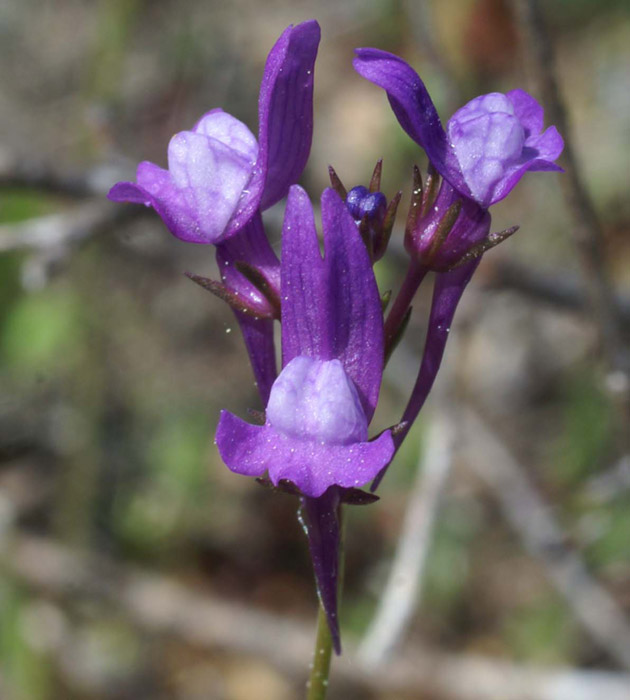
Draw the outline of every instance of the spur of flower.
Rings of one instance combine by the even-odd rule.
[[[325,254],[322,260],[310,201],[304,191],[296,185],[290,189],[283,230],[281,268],[282,370],[271,389],[264,425],[252,425],[223,410],[216,433],[217,448],[229,469],[240,474],[258,477],[267,474],[274,485],[287,481],[304,496],[310,544],[321,596],[337,643],[336,604],[336,555],[338,547],[337,519],[334,512],[344,497],[344,489],[354,489],[375,478],[393,457],[394,445],[390,430],[369,441],[368,426],[376,407],[383,370],[383,322],[381,302],[368,252],[352,217],[341,198],[330,188],[321,196]]]

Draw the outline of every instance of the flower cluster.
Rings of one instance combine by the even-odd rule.
[[[341,504],[369,504],[377,498],[359,488],[370,482],[374,491],[420,410],[437,375],[456,307],[483,254],[517,229],[492,234],[489,207],[507,196],[526,171],[554,171],[564,142],[553,126],[543,131],[543,108],[523,90],[479,96],[457,111],[444,128],[422,80],[400,57],[374,49],[358,49],[354,64],[357,73],[385,90],[399,124],[429,157],[429,171],[424,181],[416,167],[404,235],[410,266],[386,317],[387,298],[379,293],[372,267],[386,252],[401,193],[388,200],[380,190],[380,160],[368,187],[358,185],[347,191],[331,167],[331,187],[321,197],[324,256],[320,251],[311,200],[296,183],[306,164],[311,146],[313,123],[313,72],[320,36],[318,23],[311,21],[286,29],[268,55],[260,91],[258,140],[241,121],[217,108],[205,114],[192,129],[175,135],[168,146],[168,170],[147,162],[139,164],[135,183],[117,183],[108,194],[113,201],[141,203],[154,208],[174,235],[188,242],[215,245],[221,280],[190,277],[231,305],[241,328],[265,411],[260,425],[249,423],[223,410],[215,437],[222,460],[234,472],[259,479],[299,497],[320,596],[336,648],[340,650],[337,616],[337,577]],[[436,273],[424,352],[407,406],[394,426],[371,438],[369,428],[377,403],[384,366],[406,327],[414,294],[429,271]],[[287,195],[280,261],[267,240],[261,213]],[[281,322],[282,368],[276,371],[273,322]]]

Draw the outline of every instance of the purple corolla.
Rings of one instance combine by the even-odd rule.
[[[268,55],[259,94],[259,128],[258,140],[242,122],[219,109],[210,110],[191,130],[175,134],[168,146],[168,170],[148,162],[139,163],[135,182],[121,182],[113,186],[108,197],[114,201],[140,203],[154,208],[175,236],[191,243],[216,244],[221,283],[203,280],[205,286],[231,303],[242,330],[262,400],[266,403],[276,372],[273,338],[273,319],[277,317],[275,306],[256,284],[239,269],[239,263],[246,265],[275,297],[279,288],[279,262],[265,235],[261,213],[286,195],[289,187],[298,180],[306,164],[311,146],[313,126],[313,72],[320,36],[319,23],[311,20],[285,30]]]
[[[506,197],[527,171],[562,171],[555,161],[563,150],[563,140],[554,125],[543,131],[543,109],[535,99],[520,89],[503,94],[492,93],[475,98],[456,112],[448,122],[445,130],[423,82],[414,70],[401,58],[380,49],[357,49],[354,66],[359,74],[384,89],[397,119],[409,136],[424,149],[435,172],[431,176],[423,193],[418,171],[414,188],[414,198],[406,232],[405,245],[411,259],[409,271],[386,322],[386,340],[388,352],[399,333],[417,288],[429,270],[437,272],[423,357],[416,382],[402,420],[405,426],[394,438],[399,446],[427,398],[440,366],[451,325],[458,303],[484,252],[514,232],[516,227],[497,234],[490,234],[490,206]],[[437,173],[444,178],[438,190]],[[382,473],[372,487],[378,486]]]
[[[281,270],[282,349],[283,369],[271,388],[264,425],[252,425],[223,410],[215,440],[223,460],[232,471],[249,476],[261,476],[267,473],[274,484],[289,480],[301,492],[310,547],[320,593],[338,649],[339,644],[336,617],[336,570],[339,535],[337,511],[344,489],[360,486],[374,478],[393,457],[394,443],[389,429],[373,440],[368,440],[368,426],[376,407],[383,370],[383,323],[381,302],[367,249],[345,204],[333,190],[326,190],[321,198],[325,256],[321,256],[310,201],[304,191],[296,185],[290,189],[283,231]]]
[[[353,64],[358,73],[385,90],[398,121],[411,138],[425,150],[429,159],[438,171],[459,193],[486,208],[506,197],[527,170],[538,171],[562,170],[554,162],[562,152],[563,140],[556,128],[552,126],[543,131],[543,109],[535,99],[522,90],[514,90],[506,94],[492,93],[475,98],[455,113],[448,122],[446,132],[424,84],[417,74],[405,61],[390,53],[375,49],[359,49]]]
[[[188,242],[217,244],[241,230],[259,210],[265,210],[285,196],[289,188],[301,175],[310,151],[313,122],[313,71],[320,35],[319,25],[313,20],[285,30],[271,50],[266,63],[259,96],[259,130],[258,141],[245,124],[220,109],[211,110],[200,119],[191,131],[184,131],[173,136],[168,148],[168,170],[149,162],[141,162],[137,170],[136,183],[120,182],[111,189],[108,197],[115,201],[142,203],[155,209],[175,236]]]

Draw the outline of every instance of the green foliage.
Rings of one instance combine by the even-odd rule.
[[[3,682],[10,690],[10,700],[46,700],[50,697],[50,668],[46,659],[27,642],[25,631],[25,621],[29,600],[13,581],[0,578],[0,658],[3,675]]]
[[[0,190],[0,223],[8,224],[18,222],[52,213],[58,208],[59,203],[57,199],[48,194],[44,194],[40,191],[20,188],[10,188]]]
[[[630,543],[629,539],[630,527],[630,495],[621,495],[617,500],[606,504],[597,512],[600,528],[600,535],[596,537],[587,549],[587,557],[591,566],[597,568],[620,564],[630,567]]]
[[[436,531],[426,564],[425,597],[426,609],[444,614],[453,610],[464,593],[468,584],[470,567],[471,545],[478,532],[480,524],[471,509],[461,507],[461,504],[446,504],[440,513]]]
[[[552,469],[549,476],[565,486],[575,485],[602,467],[606,460],[612,440],[612,408],[595,376],[592,372],[582,371],[569,380],[565,390],[562,429],[558,437]]]
[[[549,595],[519,609],[505,621],[505,636],[512,652],[518,659],[525,659],[529,662],[548,664],[563,664],[568,662],[574,657],[576,650],[576,641],[579,637],[577,629],[570,612],[556,596]]]
[[[166,415],[147,449],[146,459],[149,469],[145,485],[121,499],[117,527],[120,535],[135,546],[157,552],[164,546],[173,546],[169,538],[185,536],[195,525],[200,514],[210,502],[209,483],[205,458],[211,439],[210,427],[205,411],[185,409]]]
[[[8,367],[21,375],[28,376],[69,367],[77,357],[78,348],[77,344],[82,333],[78,303],[75,296],[69,291],[62,289],[48,290],[21,297],[15,303],[7,315],[1,348],[4,361]]]

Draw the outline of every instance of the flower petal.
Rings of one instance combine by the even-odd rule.
[[[314,440],[332,444],[348,444],[367,441],[368,429],[366,418],[354,385],[337,359],[327,361],[317,360],[304,356],[298,356],[285,366],[273,386],[266,411],[267,422],[285,435],[304,440]]]
[[[368,423],[373,415],[379,392],[383,366],[383,326],[381,302],[369,257],[356,225],[340,197],[330,188],[322,195],[322,221],[324,230],[325,258],[322,262],[310,201],[302,188],[295,186],[290,189],[283,231],[282,272],[281,292],[282,302],[282,332],[283,366],[299,355],[321,360],[339,359],[358,391]]]
[[[490,204],[494,204],[507,196],[527,171],[542,171],[563,172],[563,168],[552,162],[559,157],[563,149],[564,144],[563,140],[555,126],[551,126],[536,138],[529,139],[523,152],[522,162],[514,165],[506,171],[502,180],[495,189]]]
[[[322,224],[324,232],[325,263],[327,275],[328,311],[332,320],[332,339],[333,356],[339,359],[348,375],[353,381],[361,398],[368,423],[372,418],[378,399],[384,362],[384,337],[382,307],[380,296],[367,250],[349,211],[339,196],[331,189],[326,189],[322,196]]]
[[[228,228],[227,235],[241,227],[258,208],[265,210],[285,196],[289,187],[298,180],[306,164],[311,147],[313,124],[313,73],[320,37],[320,29],[317,21],[311,20],[285,30],[269,53],[265,67],[259,97],[259,157],[254,170],[254,175],[248,187],[249,193],[241,202]]]
[[[184,211],[193,225],[173,233],[184,240],[207,243],[216,243],[224,236],[228,224],[252,175],[253,164],[247,157],[218,140],[200,133],[186,131],[176,134],[171,140],[168,151],[169,170],[175,190],[160,196],[164,205],[174,211]]]
[[[331,486],[358,487],[373,479],[390,460],[394,452],[394,443],[389,431],[384,432],[376,440],[345,445],[329,445],[287,437],[268,424],[264,426],[251,425],[226,411],[222,411],[216,434],[216,443],[223,461],[233,472],[249,476],[261,476],[268,471],[271,480],[276,486],[282,479],[287,479],[297,486],[304,495],[315,498],[320,496]]]
[[[494,199],[495,192],[515,164],[520,163],[525,139],[523,128],[515,115],[498,109],[501,105],[490,103],[490,98],[499,97],[512,108],[510,102],[502,95],[485,95],[473,101],[455,113],[448,123],[448,131],[449,139],[454,148],[463,176],[475,201],[487,208]]]
[[[289,192],[285,214],[282,238],[281,278],[282,322],[282,365],[286,365],[297,356],[307,356],[323,360],[333,359],[331,343],[331,320],[328,314],[328,291],[326,286],[325,267],[320,253],[312,206],[306,192],[298,186],[293,186]]]
[[[254,164],[258,156],[259,148],[255,137],[245,124],[218,107],[206,113],[193,128],[193,132],[215,139],[241,155],[249,162]]]
[[[472,196],[461,174],[458,163],[443,128],[436,109],[423,82],[417,74],[405,61],[391,53],[371,48],[356,49],[357,55],[353,63],[355,70],[363,77],[384,89],[388,96],[392,109],[400,124],[409,136],[425,150],[429,159],[441,175],[463,194]]]
[[[542,130],[544,122],[544,112],[542,107],[536,99],[521,89],[516,89],[506,93],[506,96],[512,104],[515,114],[523,126],[526,133],[526,138],[540,134]]]

